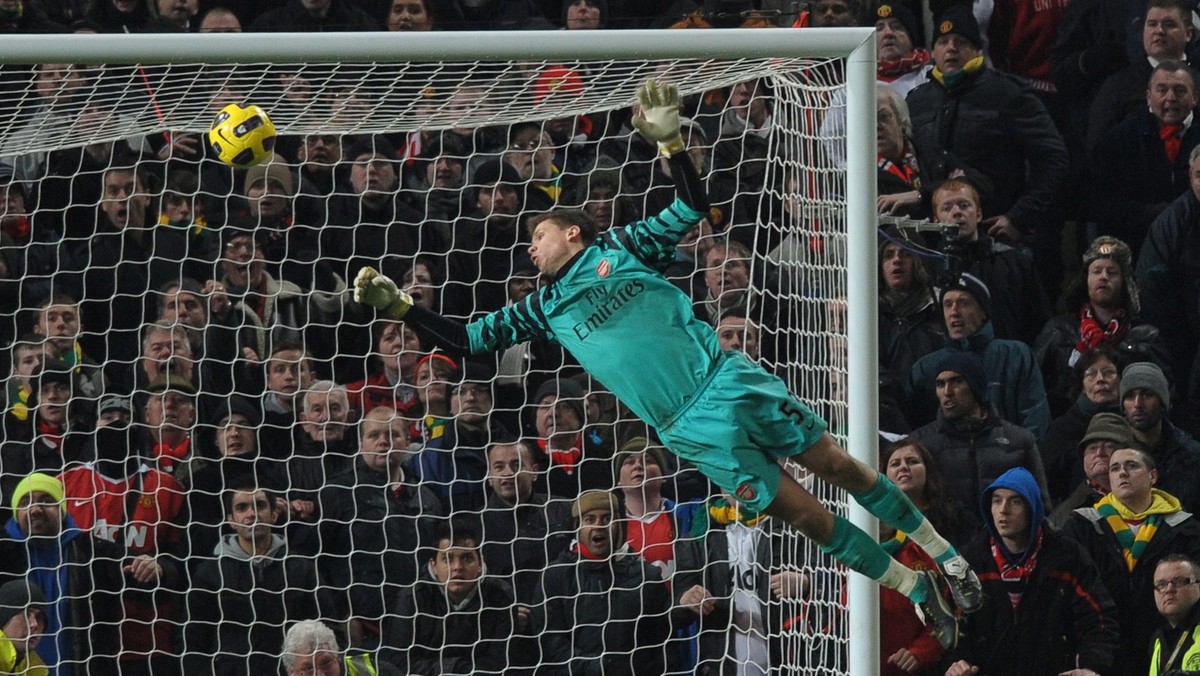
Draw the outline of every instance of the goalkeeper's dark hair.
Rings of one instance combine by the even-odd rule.
[[[599,234],[599,228],[594,218],[584,210],[580,209],[569,208],[567,209],[556,209],[533,216],[528,219],[526,224],[527,230],[531,235],[539,224],[548,221],[554,221],[559,227],[564,229],[573,225],[579,227],[581,235],[581,241],[585,244],[591,244]]]

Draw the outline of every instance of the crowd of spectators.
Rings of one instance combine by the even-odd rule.
[[[554,344],[524,343],[488,359],[431,350],[423,332],[353,303],[347,282],[366,264],[394,278],[424,307],[465,320],[502,308],[546,287],[527,255],[524,217],[556,207],[579,208],[606,230],[657,213],[675,196],[669,166],[618,111],[515,124],[386,135],[281,135],[268,162],[243,171],[218,163],[203,137],[176,132],[0,158],[0,337],[9,367],[0,464],[0,670],[48,665],[53,673],[761,674],[842,664],[845,647],[818,637],[839,624],[840,582],[803,559],[794,534],[717,492]],[[1192,131],[1198,96],[1192,54],[1200,18],[1184,0],[960,3],[733,0],[255,0],[220,6],[200,0],[0,0],[0,32],[374,31],[875,26],[878,55],[878,210],[900,222],[879,232],[879,427],[889,439],[880,467],[978,568],[989,601],[950,651],[934,643],[909,605],[883,595],[887,673],[1142,674],[1165,659],[1162,636],[1187,638],[1196,613],[1170,605],[1200,583],[1200,441],[1200,275],[1192,232],[1200,223],[1200,133]],[[832,301],[817,330],[845,323],[825,281],[788,269],[840,253],[793,196],[811,188],[802,171],[765,172],[776,120],[773,84],[764,78],[685,99],[684,142],[715,206],[666,271],[724,345],[786,375],[803,398],[837,394],[837,379],[807,392],[796,332],[813,299]],[[95,116],[124,105],[98,95],[95,67],[43,63],[24,82],[19,69],[0,69],[13,148],[58,115]],[[578,63],[462,74],[437,106],[468,108],[485,99],[498,76],[539,97],[582,92],[592,74]],[[370,107],[328,72],[287,71],[280,106],[327,106],[330,117],[366,114]],[[895,556],[910,566],[925,562],[903,533],[886,533]],[[835,104],[813,131],[845,128]],[[936,234],[906,229],[904,218],[942,223]],[[836,164],[839,151],[811,147]]]

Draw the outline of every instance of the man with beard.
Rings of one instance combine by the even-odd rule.
[[[1139,362],[1128,365],[1123,371],[1120,386],[1120,398],[1125,415],[1137,440],[1152,458],[1159,469],[1158,487],[1174,495],[1185,510],[1195,513],[1200,507],[1200,444],[1186,432],[1174,425],[1167,417],[1171,407],[1170,388],[1161,368],[1150,362]]]
[[[471,178],[472,190],[468,191],[468,205],[473,206],[472,213],[454,225],[454,239],[449,248],[447,294],[455,298],[453,303],[447,302],[452,307],[463,308],[470,314],[498,309],[506,304],[506,283],[513,269],[517,251],[528,244],[528,236],[518,223],[517,216],[522,210],[525,201],[521,178],[515,169],[502,160],[490,160],[476,169]]]

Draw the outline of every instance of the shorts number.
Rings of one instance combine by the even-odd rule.
[[[803,425],[806,419],[804,411],[801,407],[792,402],[785,401],[780,404],[779,409],[785,416],[791,418],[799,425]]]

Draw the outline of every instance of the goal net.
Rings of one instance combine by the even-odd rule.
[[[685,143],[713,202],[706,222],[681,243],[666,273],[730,349],[740,349],[783,378],[864,461],[875,462],[873,63],[869,29],[404,35],[278,35],[13,37],[0,72],[0,285],[0,337],[10,364],[0,486],[12,546],[29,554],[18,563],[0,562],[0,575],[52,586],[40,654],[83,671],[111,664],[256,673],[278,666],[288,626],[320,618],[344,648],[418,672],[431,659],[452,673],[565,673],[593,660],[612,673],[693,673],[698,663],[743,662],[744,673],[871,674],[878,645],[874,585],[850,577],[792,529],[733,510],[694,468],[659,453],[652,433],[556,346],[528,344],[477,357],[434,351],[432,336],[364,311],[348,290],[363,264],[387,273],[430,309],[464,321],[508,305],[542,285],[528,259],[525,218],[553,207],[582,208],[605,229],[656,215],[675,198],[669,165],[629,124],[637,86],[648,77],[677,85],[684,99]],[[262,106],[278,131],[268,162],[246,171],[216,162],[205,133],[217,111],[232,101]],[[33,470],[62,478],[65,522],[100,544],[50,561],[20,526],[48,489],[21,480]],[[611,554],[574,515],[586,489],[610,490],[618,506]],[[840,493],[792,468],[823,503],[868,525]],[[286,646],[308,660],[315,649],[298,628]],[[820,135],[829,115],[846,118],[846,138]],[[694,606],[683,594],[696,584],[716,605]],[[589,570],[592,544],[609,563],[603,576]],[[87,583],[59,574],[74,565],[94,571]],[[151,573],[129,565],[140,554],[163,564]]]

